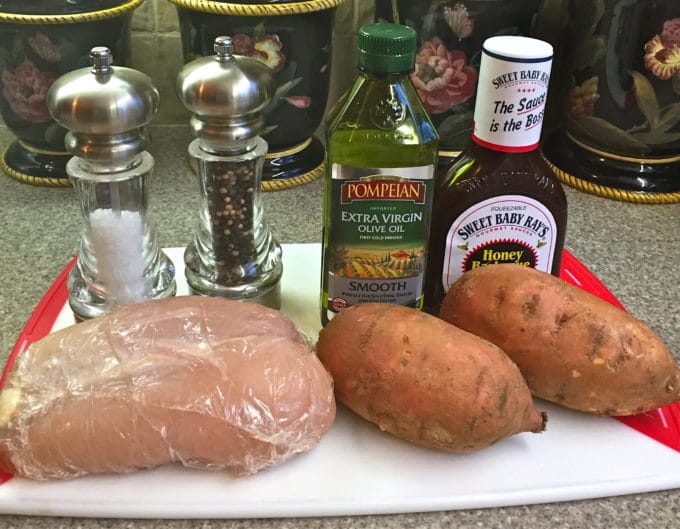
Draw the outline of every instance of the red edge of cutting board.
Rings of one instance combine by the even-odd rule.
[[[33,342],[47,335],[51,330],[60,312],[68,300],[67,278],[76,261],[75,256],[59,275],[44,295],[29,318],[9,356],[0,379],[0,391],[3,387],[7,377],[19,355]],[[11,479],[12,475],[0,470],[0,484]]]
[[[67,281],[68,274],[75,264],[75,257],[64,269],[47,291],[28,320],[9,356],[0,381],[1,389],[17,357],[33,342],[47,335],[51,330],[59,314],[68,300]],[[653,411],[629,417],[616,417],[619,421],[640,432],[680,452],[680,402]],[[601,281],[582,263],[565,248],[563,255],[560,276],[564,280],[598,296],[608,302],[624,310],[623,306]],[[10,479],[12,475],[0,471],[0,484]]]

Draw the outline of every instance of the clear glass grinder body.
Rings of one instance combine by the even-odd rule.
[[[146,127],[158,110],[159,94],[147,75],[129,68],[112,66],[113,58],[108,48],[96,47],[90,51],[91,68],[84,68],[64,74],[51,87],[48,93],[48,107],[56,122],[68,130],[65,141],[66,147],[73,155],[66,168],[79,200],[84,224],[77,261],[68,278],[69,303],[78,319],[87,319],[105,314],[117,306],[174,295],[176,290],[174,265],[158,246],[148,213],[149,184],[154,164],[153,158],[145,149],[148,143]]]

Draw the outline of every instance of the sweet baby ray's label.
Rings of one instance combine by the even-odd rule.
[[[524,58],[510,57],[499,52],[499,46],[491,46],[489,50],[485,45],[482,52],[482,62],[478,84],[478,102],[475,106],[472,140],[485,147],[508,152],[522,152],[535,149],[539,143],[545,108],[552,60],[552,55],[535,58]],[[498,42],[491,38],[490,42]]]
[[[551,212],[541,203],[528,197],[517,195],[506,195],[488,199],[467,209],[453,222],[447,234],[442,275],[442,282],[446,291],[467,270],[498,263],[512,263],[531,267],[550,273],[555,255],[557,232],[556,222]]]
[[[337,164],[333,166],[330,200],[331,220],[328,229],[329,236],[325,244],[324,267],[324,303],[330,319],[332,314],[352,305],[371,302],[390,303],[417,306],[422,305],[422,288],[432,200],[431,189],[435,166],[375,169],[358,168]]]

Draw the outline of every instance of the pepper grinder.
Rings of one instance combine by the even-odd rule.
[[[221,36],[214,40],[215,55],[197,59],[185,65],[178,75],[176,87],[178,97],[186,108],[194,114],[189,122],[196,139],[189,144],[188,152],[198,177],[202,202],[197,229],[184,254],[186,279],[191,289],[198,294],[259,302],[277,309],[280,305],[280,280],[282,273],[281,248],[273,236],[263,211],[260,188],[264,161],[268,148],[267,142],[258,135],[266,126],[262,112],[271,101],[275,88],[271,70],[258,60],[233,54],[232,38]]]
[[[155,159],[145,150],[149,139],[145,127],[158,111],[160,95],[148,76],[133,69],[111,65],[113,60],[110,49],[96,46],[90,52],[91,67],[74,70],[60,77],[50,88],[47,98],[48,109],[56,122],[68,130],[65,139],[66,149],[75,156],[67,162],[66,171],[79,199],[84,224],[77,261],[68,278],[69,303],[77,319],[88,319],[107,313],[116,306],[175,295],[176,289],[174,264],[158,247],[153,229],[149,225],[147,209],[149,182]]]

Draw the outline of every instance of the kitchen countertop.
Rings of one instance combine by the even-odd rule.
[[[598,276],[633,314],[649,323],[680,360],[680,205],[644,205],[624,203],[596,197],[568,188],[569,218],[566,247]],[[680,490],[542,505],[460,511],[372,516],[295,519],[233,520],[167,520],[83,519],[16,516],[0,516],[0,527],[7,529],[43,528],[182,529],[202,528],[285,529],[302,526],[309,528],[404,528],[427,527],[484,528],[518,527],[535,529],[680,528]],[[3,364],[22,328],[39,299],[77,250],[81,219],[75,195],[71,188],[44,188],[18,183],[0,172],[0,213],[1,239],[0,268],[6,277],[0,289],[0,360]],[[191,237],[199,204],[197,187],[186,163],[185,153],[192,136],[185,126],[157,126],[151,128],[152,141],[149,150],[157,160],[150,195],[150,217],[162,247],[185,246]],[[265,213],[279,242],[321,242],[322,184],[321,179],[291,190],[263,193]],[[6,128],[0,126],[0,147],[3,151],[14,138]]]

